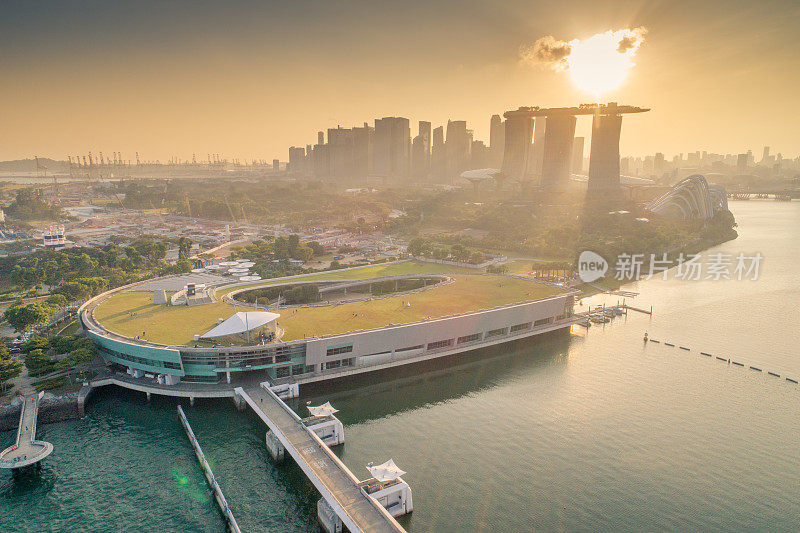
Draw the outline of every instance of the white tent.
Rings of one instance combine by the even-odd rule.
[[[280,315],[276,313],[261,311],[251,311],[247,312],[238,312],[233,315],[206,333],[201,336],[201,338],[213,338],[246,333],[249,330],[254,330],[276,320]]]
[[[375,479],[381,482],[393,481],[406,473],[407,472],[400,470],[391,458],[388,461],[380,465],[372,466],[368,465],[367,468]]]
[[[333,407],[330,403],[331,402],[327,402],[319,406],[308,406],[308,409],[311,414],[316,417],[321,417],[331,415],[339,411]]]

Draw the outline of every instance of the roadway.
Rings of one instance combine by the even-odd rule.
[[[299,416],[272,392],[258,386],[236,390],[275,434],[284,446],[350,531],[379,532],[401,532],[405,531],[389,513],[375,500],[359,488],[359,481],[352,473],[318,437],[303,424]]]
[[[54,450],[51,443],[35,440],[39,401],[42,393],[24,397],[21,409],[20,420],[15,444],[5,449],[0,455],[0,468],[19,468],[39,462],[50,454]]]

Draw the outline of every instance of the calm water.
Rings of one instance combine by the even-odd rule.
[[[414,492],[415,512],[401,521],[412,532],[442,531],[617,530],[800,530],[800,385],[701,356],[701,350],[800,379],[798,293],[796,261],[800,258],[800,203],[748,202],[731,204],[740,225],[740,238],[718,248],[731,253],[761,253],[765,256],[759,281],[645,281],[629,288],[640,292],[633,305],[655,309],[653,317],[634,313],[611,324],[488,354],[461,365],[431,364],[426,372],[407,370],[395,379],[369,377],[344,386],[320,388],[298,402],[332,400],[346,426],[347,442],[339,453],[357,475],[366,476],[365,463],[393,458],[405,470]],[[41,427],[40,434],[57,448],[40,473],[18,478],[0,472],[0,530],[221,531],[225,528],[175,413],[176,402],[159,398],[147,404],[143,395],[113,389],[97,394],[84,420]],[[237,412],[229,401],[200,401],[186,412],[244,531],[315,531],[316,492],[291,460],[276,466],[265,453],[263,425],[250,412]],[[692,348],[692,352],[641,342],[645,329],[653,338]],[[0,434],[0,446],[7,446],[14,434]]]

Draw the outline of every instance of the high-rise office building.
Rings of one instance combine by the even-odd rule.
[[[352,129],[353,133],[353,177],[368,177],[372,172],[374,130],[365,122],[363,127],[355,127]]]
[[[430,171],[431,149],[431,122],[419,121],[419,133],[414,138],[412,142],[411,161],[411,175],[417,178],[423,178],[427,177]]]
[[[505,140],[505,126],[503,121],[500,116],[496,114],[491,117],[490,124],[489,162],[490,167],[499,169],[502,165]]]
[[[466,121],[456,121],[448,120],[446,136],[445,150],[446,154],[446,174],[449,179],[453,179],[457,177],[464,171],[469,169],[470,162],[471,134],[467,129],[466,125]]]
[[[305,171],[305,166],[306,152],[305,148],[293,146],[289,148],[289,160],[286,171],[294,175],[304,175]]]
[[[373,170],[376,175],[387,177],[404,177],[408,175],[410,168],[410,128],[408,119],[400,117],[386,117],[375,120],[375,132],[373,152]]]
[[[444,137],[444,128],[441,126],[433,129],[432,134],[431,163],[431,175],[435,180],[440,181],[444,179],[446,171],[446,157]]]
[[[490,162],[490,148],[485,145],[483,141],[477,140],[473,140],[471,143],[470,162],[469,169],[478,169],[489,168]]]
[[[329,171],[331,176],[335,178],[345,178],[352,177],[354,168],[353,167],[354,156],[353,153],[353,133],[352,129],[348,129],[337,126],[337,129],[327,129],[328,142],[327,144],[329,163]]]

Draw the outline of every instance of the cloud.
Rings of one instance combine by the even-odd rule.
[[[647,29],[643,27],[637,27],[639,28],[621,30],[622,36],[618,44],[617,50],[619,53],[636,52],[644,41],[644,37],[647,33]]]
[[[570,43],[558,40],[553,35],[549,35],[536,40],[533,45],[523,45],[520,49],[520,60],[525,63],[534,64],[543,64],[548,65],[557,70],[563,70],[568,67],[567,60],[572,50]]]
[[[551,34],[540,38],[531,45],[522,45],[519,50],[519,58],[522,63],[549,67],[558,72],[570,70],[570,59],[575,49],[585,43],[603,38],[610,40],[615,39],[616,52],[629,56],[634,56],[644,41],[647,30],[644,26],[631,29],[612,30],[594,35],[584,40],[576,39],[569,41],[558,40]]]

